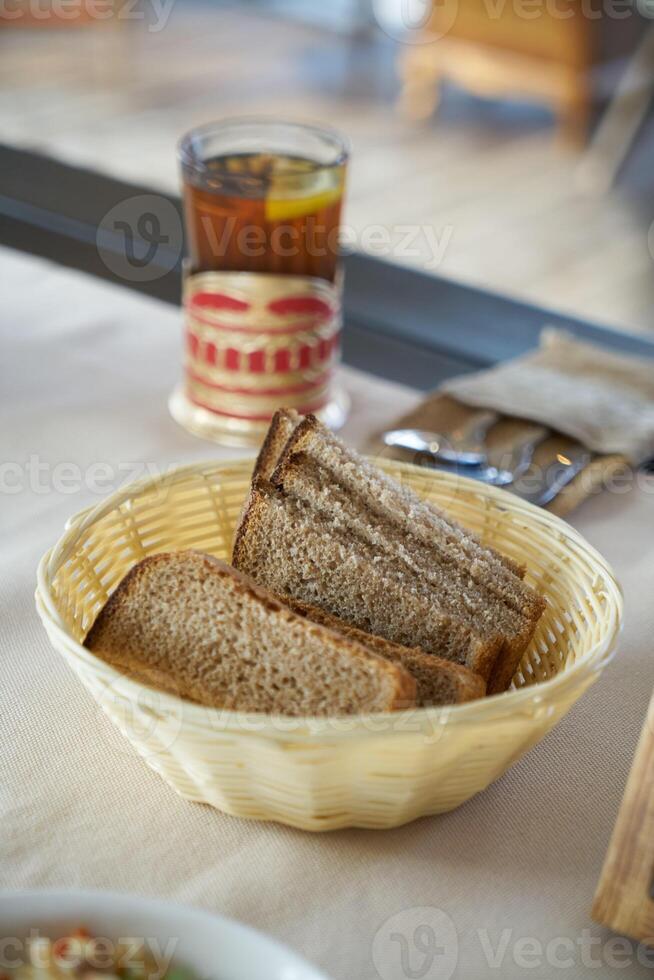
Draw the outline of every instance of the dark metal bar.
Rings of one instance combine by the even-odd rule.
[[[433,387],[446,377],[495,363],[536,347],[541,328],[548,323],[564,327],[576,335],[626,353],[654,357],[654,341],[585,322],[448,280],[358,254],[346,255],[344,360],[377,375],[425,389]],[[181,220],[180,198],[60,162],[40,154],[0,145],[0,241],[5,245],[35,254],[173,304],[180,303],[182,236],[168,242],[163,251],[164,264],[156,278],[142,282],[116,274],[104,259],[108,253],[124,255],[125,241],[102,221],[117,204],[154,193],[164,207],[172,206]],[[137,244],[147,251],[147,243],[134,228]]]

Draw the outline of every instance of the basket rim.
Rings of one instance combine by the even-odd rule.
[[[58,612],[50,586],[53,573],[67,558],[76,545],[82,532],[114,508],[143,492],[157,489],[176,482],[194,472],[236,470],[246,476],[245,467],[253,465],[255,456],[228,461],[204,460],[171,468],[163,474],[143,477],[124,486],[96,504],[79,511],[66,522],[64,533],[42,557],[37,567],[36,610],[55,648],[68,660],[81,661],[103,675],[116,692],[135,702],[143,691],[155,691],[161,709],[183,714],[185,723],[206,729],[208,720],[215,732],[247,734],[278,738],[284,741],[304,740],[308,732],[326,741],[396,732],[409,717],[415,720],[415,727],[404,729],[409,733],[440,725],[500,722],[520,714],[535,715],[553,712],[559,699],[572,688],[582,688],[593,682],[612,658],[623,623],[623,595],[621,587],[609,563],[579,532],[560,518],[502,490],[456,474],[421,468],[409,463],[375,459],[377,465],[390,461],[393,472],[416,473],[452,487],[457,486],[508,511],[550,526],[584,552],[602,580],[610,608],[605,635],[569,668],[546,680],[463,704],[341,716],[289,716],[264,713],[247,713],[205,706],[135,681],[95,655],[71,635]]]

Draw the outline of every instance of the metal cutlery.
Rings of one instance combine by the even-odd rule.
[[[512,455],[519,461],[504,468],[490,465],[485,467],[463,466],[461,470],[446,464],[431,461],[428,465],[433,468],[451,472],[459,472],[462,476],[499,487],[505,487],[525,501],[541,507],[546,506],[592,461],[595,455],[582,447],[557,455],[556,460],[540,472],[529,477],[527,486],[520,486],[519,482],[530,467],[535,445],[529,439],[523,447],[517,447]]]
[[[443,462],[474,466],[489,466],[485,440],[489,430],[499,419],[499,415],[491,411],[476,413],[470,421],[446,433],[439,433],[427,430],[415,429],[402,429],[390,430],[382,434],[382,440],[387,446],[404,449],[408,451],[427,454]]]
[[[520,498],[538,506],[543,507],[552,501],[593,459],[595,454],[582,447],[557,454],[556,460],[548,466],[533,484],[527,487],[512,487],[512,492],[516,493]]]
[[[549,434],[549,429],[539,426],[530,429],[528,436],[515,445],[511,450],[502,457],[501,463],[491,462],[486,454],[484,454],[485,463],[481,464],[462,463],[462,475],[496,486],[507,486],[512,484],[527,472],[532,462],[535,449]],[[418,463],[447,471],[455,468],[456,464],[444,462],[440,453],[436,454],[430,450],[418,450]],[[413,430],[399,430],[409,432]],[[416,445],[420,444],[416,439]]]
[[[520,442],[499,463],[490,459],[485,440],[490,429],[501,418],[497,413],[489,411],[476,414],[468,423],[447,433],[416,429],[399,429],[386,431],[381,438],[387,446],[403,449],[417,454],[419,464],[451,472],[461,466],[461,475],[495,486],[508,488],[522,499],[539,506],[548,504],[592,461],[594,454],[581,447],[557,455],[556,460],[539,473],[531,474],[525,486],[520,486],[519,481],[530,469],[536,447],[551,433],[545,426],[532,426],[527,437]]]

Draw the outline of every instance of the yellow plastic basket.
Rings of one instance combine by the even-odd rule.
[[[249,486],[252,460],[231,463],[206,462],[180,468],[164,477],[136,482],[71,520],[61,540],[43,557],[38,570],[36,605],[51,641],[140,754],[181,795],[244,818],[278,821],[312,831],[346,827],[389,828],[428,814],[450,811],[489,785],[549,731],[596,678],[611,657],[622,620],[622,599],[618,584],[605,560],[563,521],[506,493],[465,479],[390,461],[381,464],[388,473],[471,528],[485,541],[528,566],[528,580],[548,598],[548,606],[508,693],[460,706],[414,710],[352,718],[292,719],[211,709],[153,690],[125,677],[81,646],[84,636],[107,597],[134,563],[155,552],[193,548],[229,559],[233,530]]]

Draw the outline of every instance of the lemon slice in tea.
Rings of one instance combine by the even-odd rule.
[[[315,165],[311,161],[293,160],[292,172],[287,168],[283,174],[271,174],[270,189],[265,200],[265,219],[270,222],[290,221],[308,215],[315,214],[340,200],[343,192],[343,169],[338,167],[315,171]]]

